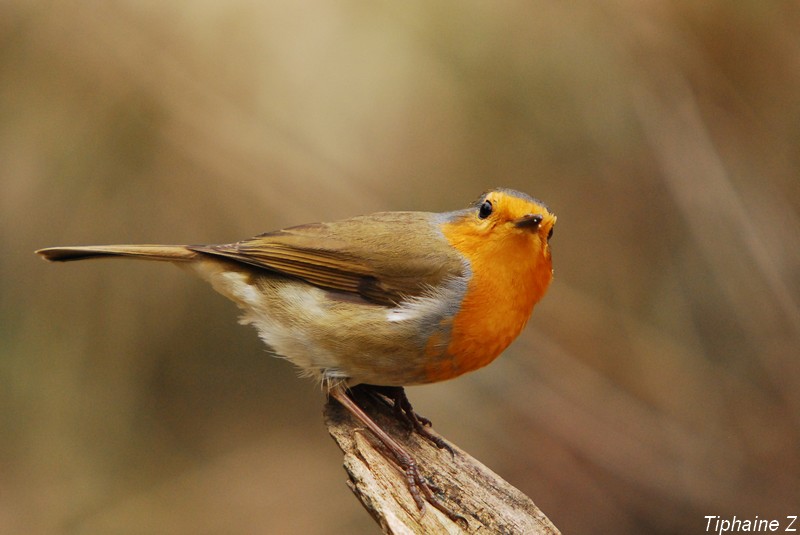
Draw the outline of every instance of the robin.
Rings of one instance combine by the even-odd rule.
[[[412,456],[379,426],[351,398],[350,389],[361,384],[388,399],[414,430],[445,449],[448,444],[425,429],[431,423],[414,412],[401,387],[448,380],[491,363],[518,335],[553,278],[549,244],[557,217],[540,201],[511,189],[494,189],[465,209],[445,213],[383,212],[327,223],[306,224],[272,232],[234,243],[215,245],[120,245],[53,247],[36,252],[49,261],[67,261],[110,256],[173,262],[194,272],[243,309],[242,323],[254,325],[263,341],[278,355],[294,363],[305,374],[320,382],[329,393],[376,435],[404,470],[409,489],[418,507],[425,511],[420,489],[430,503],[444,511],[424,481]]]

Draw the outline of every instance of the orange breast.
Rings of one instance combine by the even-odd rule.
[[[535,234],[526,232],[486,235],[475,233],[457,223],[446,223],[442,229],[449,242],[469,260],[472,273],[465,296],[458,313],[453,320],[446,358],[432,362],[426,371],[429,382],[446,380],[489,364],[517,337],[524,327],[535,305],[544,294],[552,278],[552,266],[549,252]]]

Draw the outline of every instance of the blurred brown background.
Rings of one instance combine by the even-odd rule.
[[[227,242],[284,226],[389,209],[452,210],[496,184],[521,189],[548,202],[560,218],[553,243],[556,280],[521,338],[491,367],[453,382],[410,390],[412,402],[448,437],[523,490],[567,533],[702,533],[706,515],[771,518],[800,513],[800,13],[797,2],[728,1],[323,2],[36,2],[13,0],[0,3],[0,419],[0,533],[373,533],[378,530],[347,490],[339,452],[321,424],[322,393],[281,360],[269,358],[252,330],[236,325],[236,308],[202,283],[167,265],[116,261],[47,266],[32,251],[50,245],[122,242]]]

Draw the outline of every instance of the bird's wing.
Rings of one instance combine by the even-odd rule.
[[[448,278],[463,276],[467,268],[461,256],[447,242],[438,229],[435,214],[412,212],[386,212],[329,223],[303,225],[260,235],[250,239],[230,244],[198,246],[188,246],[194,251],[223,257],[281,274],[298,278],[322,288],[357,295],[369,301],[384,305],[392,305],[406,298],[420,295]]]

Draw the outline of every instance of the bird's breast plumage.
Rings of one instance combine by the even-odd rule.
[[[445,233],[453,247],[459,251],[469,263],[470,272],[467,290],[450,327],[445,357],[429,361],[427,374],[429,382],[445,380],[487,365],[503,352],[524,328],[536,303],[542,298],[552,279],[552,265],[548,249],[543,250],[535,235],[523,234],[508,236],[507,241],[499,240],[480,241],[482,237],[465,235],[458,230],[462,227],[445,225]]]

